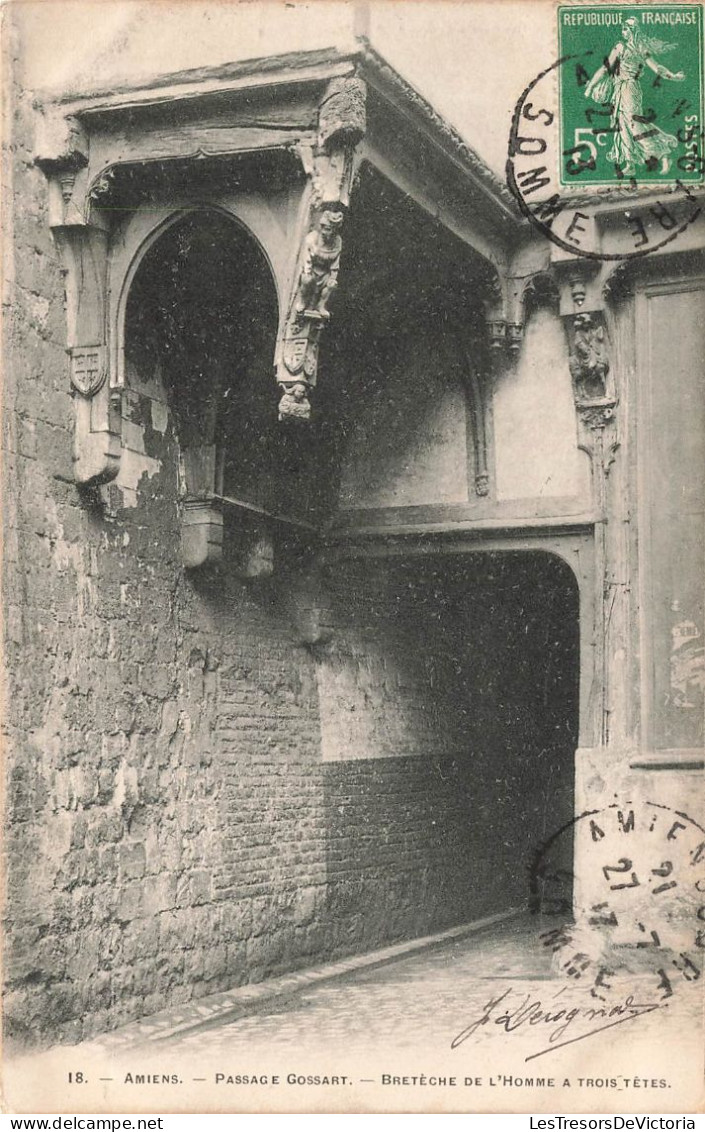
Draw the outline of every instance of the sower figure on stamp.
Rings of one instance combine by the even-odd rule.
[[[336,287],[342,243],[339,232],[343,219],[342,213],[326,209],[321,215],[316,228],[311,231],[306,239],[305,258],[301,274],[295,306],[296,312],[300,314],[306,311],[315,311],[328,318],[327,300]]]
[[[674,81],[682,81],[685,77],[683,72],[673,73],[654,59],[654,55],[671,49],[676,45],[646,37],[636,17],[629,17],[622,28],[623,41],[615,45],[606,62],[595,73],[585,89],[585,97],[603,105],[611,104],[610,128],[614,138],[613,144],[607,155],[608,159],[618,164],[624,174],[633,175],[637,165],[644,165],[649,169],[655,169],[660,160],[662,173],[668,173],[670,166],[670,156],[678,144],[678,139],[657,127],[643,113],[643,100],[640,78],[646,65],[659,77]]]

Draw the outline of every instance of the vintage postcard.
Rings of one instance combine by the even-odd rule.
[[[9,1113],[659,1113],[684,1130],[702,1108],[705,899],[703,528],[705,505],[705,283],[703,9],[699,3],[556,3],[552,0],[240,3],[235,0],[11,0],[3,6],[3,267],[4,951],[2,1104]]]

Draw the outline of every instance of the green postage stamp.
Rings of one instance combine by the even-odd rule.
[[[562,6],[558,8],[560,65],[561,184],[566,185],[614,185],[624,179],[657,184],[668,182],[699,183],[703,181],[703,10],[700,4],[653,4],[637,5]]]

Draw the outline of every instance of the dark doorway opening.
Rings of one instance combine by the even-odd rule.
[[[319,661],[319,684],[330,807],[329,886],[337,915],[359,916],[360,946],[426,933],[531,904],[532,868],[542,845],[573,816],[574,762],[578,738],[579,690],[579,604],[576,578],[561,558],[542,552],[486,553],[349,560],[330,573],[337,633],[328,655]],[[573,857],[569,846],[561,863],[570,887]],[[352,861],[344,850],[354,845]]]

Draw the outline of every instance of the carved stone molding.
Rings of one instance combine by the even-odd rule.
[[[118,472],[121,450],[121,406],[118,392],[110,389],[106,319],[107,255],[108,236],[104,230],[94,225],[73,224],[54,226],[53,231],[66,274],[67,322],[67,350],[70,360],[70,378],[74,400],[74,476],[77,483],[83,485],[102,484],[114,479]]]
[[[484,288],[483,301],[489,346],[495,362],[501,362],[507,349],[514,348],[521,343],[521,332],[517,338],[516,323],[511,321],[516,318],[516,305],[513,301],[515,288],[509,276],[496,270]],[[509,330],[511,325],[515,326],[513,330]]]
[[[564,261],[553,263],[553,271],[559,298],[559,308],[561,316],[566,318],[580,314],[602,310],[603,304],[600,287],[600,265],[592,261],[583,259]]]
[[[521,348],[527,320],[532,310],[540,306],[558,309],[559,298],[558,286],[551,273],[541,270],[527,276],[507,274],[498,274],[494,284],[490,285],[485,302],[486,321],[490,347],[498,359],[506,349],[510,355],[518,353]]]
[[[525,281],[521,293],[521,321],[524,326],[533,310],[541,308],[558,310],[560,301],[559,288],[556,280],[551,273],[544,271],[538,271],[533,274]]]
[[[490,348],[493,351],[503,351],[507,343],[507,324],[505,319],[491,317],[486,320],[488,332]]]
[[[109,482],[117,475],[121,449],[121,409],[119,394],[110,388],[107,331],[107,286],[108,242],[107,225],[98,211],[87,220],[84,206],[88,159],[88,141],[81,122],[54,106],[44,110],[39,120],[35,150],[35,162],[47,177],[49,188],[49,221],[65,273],[67,333],[66,339],[71,387],[74,398],[74,476],[78,485],[95,485]]]
[[[576,408],[580,421],[585,428],[593,432],[598,430],[602,430],[614,420],[617,403],[615,399],[605,397],[592,400],[576,400]]]
[[[341,231],[345,217],[354,175],[355,150],[366,129],[366,85],[357,76],[331,80],[319,107],[318,150],[309,156],[302,154],[311,182],[311,201],[306,232],[300,250],[284,329],[277,344],[276,378],[280,389],[279,420],[284,422],[307,421],[311,414],[309,394],[317,383],[320,336],[330,318],[328,302],[337,286],[342,244]]]
[[[473,459],[475,492],[478,497],[486,497],[490,490],[490,483],[487,426],[487,398],[472,345],[468,340],[461,338],[459,344],[463,367],[463,375],[472,426]]]
[[[490,483],[489,473],[487,471],[483,472],[480,472],[475,475],[475,486],[476,494],[481,497],[485,497],[489,495]]]
[[[517,352],[520,350],[523,338],[524,327],[523,323],[515,322],[509,322],[507,325],[507,343],[510,351]]]

